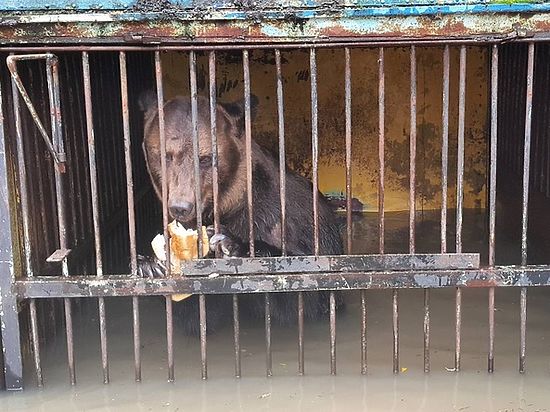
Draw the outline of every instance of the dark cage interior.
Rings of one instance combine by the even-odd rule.
[[[355,370],[360,361],[362,373],[366,371],[366,337],[367,295],[369,304],[369,325],[368,339],[375,343],[371,346],[387,347],[389,336],[393,332],[393,354],[379,356],[373,354],[373,364],[389,364],[392,355],[394,371],[398,371],[399,342],[409,348],[401,352],[401,356],[410,356],[416,359],[424,344],[424,358],[418,367],[430,370],[428,329],[424,329],[424,340],[413,341],[407,333],[417,321],[418,330],[422,331],[422,322],[429,322],[429,318],[417,319],[430,310],[428,288],[423,297],[416,291],[403,291],[416,294],[400,303],[403,308],[409,303],[418,310],[416,315],[398,312],[398,294],[395,288],[425,288],[444,286],[500,286],[506,283],[504,275],[492,284],[484,269],[496,265],[549,265],[550,261],[547,251],[550,244],[548,232],[549,220],[547,211],[550,203],[550,104],[547,98],[550,92],[550,45],[542,43],[534,45],[519,43],[494,46],[450,47],[454,65],[462,51],[481,50],[488,56],[477,72],[467,72],[487,79],[486,101],[480,103],[487,111],[487,118],[481,135],[479,152],[486,154],[482,162],[486,169],[480,184],[486,196],[481,207],[456,210],[456,195],[452,200],[451,190],[456,194],[456,182],[459,166],[460,151],[457,147],[456,126],[461,122],[461,108],[457,109],[457,120],[448,124],[455,139],[449,141],[448,165],[449,194],[447,226],[441,230],[441,186],[435,189],[433,199],[438,198],[439,207],[434,210],[417,210],[410,215],[408,211],[388,213],[385,219],[378,213],[365,211],[346,214],[346,203],[343,213],[339,214],[342,228],[342,238],[346,244],[346,224],[352,223],[350,229],[352,247],[348,254],[378,254],[382,228],[386,237],[385,253],[411,253],[441,254],[446,246],[449,253],[460,252],[481,254],[481,275],[471,278],[471,283],[461,283],[462,268],[455,271],[441,269],[439,284],[429,283],[413,283],[414,269],[409,267],[411,275],[384,277],[384,269],[378,269],[378,278],[369,280],[368,288],[390,289],[391,299],[385,292],[360,290],[345,292],[345,300],[350,302],[348,310],[339,314],[339,359],[339,368]],[[115,51],[89,51],[89,61],[91,109],[87,111],[83,53],[62,51],[54,53],[58,58],[62,129],[66,155],[66,170],[63,174],[65,198],[61,199],[65,206],[67,227],[66,240],[70,252],[68,260],[68,275],[102,276],[117,275],[131,276],[131,249],[129,232],[128,185],[133,189],[137,254],[151,255],[151,241],[155,235],[162,232],[162,208],[149,177],[142,149],[144,121],[137,102],[143,91],[156,89],[155,74],[155,53],[150,51],[129,51],[122,54]],[[84,381],[96,379],[95,373],[101,370],[95,367],[101,349],[103,357],[103,379],[108,382],[109,374],[106,346],[108,341],[111,374],[126,378],[132,361],[136,362],[135,379],[141,378],[140,362],[149,365],[168,362],[169,376],[173,378],[174,350],[170,342],[167,346],[163,336],[175,340],[177,362],[194,357],[196,362],[202,358],[203,377],[206,377],[206,336],[202,337],[200,352],[198,340],[183,335],[178,329],[164,324],[166,317],[170,325],[172,306],[158,297],[140,297],[141,319],[136,318],[137,298],[113,297],[117,295],[133,295],[122,291],[115,281],[107,280],[106,292],[99,292],[100,299],[105,298],[106,309],[98,309],[97,299],[85,298],[84,286],[82,296],[71,295],[78,286],[69,286],[53,298],[23,299],[20,304],[20,322],[26,371],[31,381],[31,376],[37,376],[36,370],[42,368],[48,381],[60,380],[64,370],[59,359],[67,355],[67,339],[74,348]],[[13,82],[5,62],[8,55],[1,55],[1,90],[5,132],[9,190],[11,204],[18,206],[10,211],[14,236],[15,269],[19,282],[34,276],[63,276],[60,263],[46,261],[59,247],[60,240],[54,160]],[[230,375],[234,370],[227,370],[227,359],[236,357],[236,373],[240,374],[241,357],[248,373],[255,373],[262,369],[257,354],[266,350],[256,338],[264,333],[258,323],[244,319],[240,330],[228,324],[217,334],[209,336],[209,365],[220,375]],[[461,340],[453,341],[449,319],[454,320],[460,299],[453,288],[445,291],[436,291],[432,297],[432,314],[438,307],[446,320],[433,319],[435,330],[431,339],[431,345],[439,350],[440,354],[433,353],[434,362],[448,363],[449,353],[460,357],[460,350],[453,346]],[[17,62],[17,70],[44,127],[48,131],[52,130],[46,64],[43,60]],[[268,373],[293,374],[293,369],[286,366],[295,360],[286,358],[293,349],[296,338],[295,325],[285,328],[269,324],[265,330],[268,358]],[[312,177],[311,168],[315,163],[311,153],[312,144],[299,148],[292,141],[292,131],[297,130],[309,139],[313,128],[308,125],[288,125],[287,158],[289,165],[308,178]],[[340,283],[332,273],[313,273],[311,277],[319,289],[368,289],[364,287],[370,268],[358,266],[354,270],[344,269],[352,273]],[[385,147],[390,172],[401,171],[401,192],[408,191],[410,179],[409,160],[409,136],[404,147],[390,143]],[[327,339],[326,322],[320,321],[318,325],[308,324],[308,337],[311,353],[323,356]],[[353,140],[353,147],[373,145],[366,150],[374,153],[378,151],[380,141],[384,141],[384,117],[377,116],[384,103],[383,96],[380,105],[371,107],[376,123],[380,120],[382,126],[367,131],[374,137],[363,143]],[[252,125],[252,134],[278,161],[279,149],[277,137],[277,112],[273,111],[267,121],[273,126],[274,134],[254,133],[256,125]],[[442,156],[440,151],[432,158],[425,154],[428,128],[414,128],[414,137],[418,136],[417,158],[419,162],[432,163],[441,171]],[[346,147],[344,137],[345,120],[336,117],[323,119],[324,108],[319,107],[319,122],[322,131],[333,129],[343,153]],[[95,172],[97,176],[98,225],[101,242],[101,258],[102,266],[98,272],[96,263],[93,210],[92,177]],[[532,103],[532,120],[529,129],[531,147],[527,158],[530,162],[527,188],[524,181],[525,153],[526,110]],[[219,61],[243,64],[242,51],[235,50],[215,52]],[[331,372],[335,373],[336,318],[334,313],[330,313]],[[498,70],[493,70],[493,75],[498,75],[498,82],[493,82],[498,88],[498,105],[491,101],[491,65],[498,49]],[[494,247],[497,259],[491,262],[491,201],[496,200],[496,232]],[[328,136],[320,136],[321,155],[330,167],[334,164],[346,171],[340,157],[331,164],[331,156],[340,156],[330,149],[324,150],[323,141]],[[265,62],[266,72],[275,79],[275,54],[270,50],[262,55],[270,57],[264,62],[253,60],[258,68]],[[450,98],[457,103],[460,98],[459,69],[453,65],[452,70],[456,75],[451,82]],[[128,101],[127,113],[123,108],[123,89],[121,82],[121,55],[125,58]],[[71,297],[73,313],[74,336],[65,335],[67,324],[67,303],[62,297]],[[212,293],[231,293],[230,282],[224,283],[223,272],[219,282],[212,278]],[[199,70],[198,95],[208,96],[208,73]],[[419,197],[425,195],[423,185],[429,178],[421,174],[429,168],[422,163],[423,169],[418,168],[416,178],[424,183],[411,184],[419,190]],[[241,94],[246,85],[230,86],[226,82],[216,90],[218,99],[224,101],[224,93],[233,88]],[[130,138],[131,181],[126,174],[125,136]],[[311,107],[310,94],[289,97],[298,106]],[[368,164],[353,165],[353,168],[373,169],[373,181],[378,182],[380,164]],[[490,199],[490,186],[491,166],[496,166],[496,199]],[[265,283],[258,282],[256,292],[268,292],[282,289],[261,289],[262,285],[277,284],[268,276],[274,273],[263,273],[256,276],[265,275]],[[535,281],[521,283],[522,275],[510,272],[510,282],[520,286],[537,285]],[[527,208],[529,220],[526,237],[522,239],[522,208]],[[376,103],[380,102],[380,84],[378,80],[371,85],[371,96]],[[528,92],[529,58],[533,56],[532,102]],[[464,222],[460,233],[463,242],[455,242],[457,214]],[[392,318],[389,324],[376,320],[376,315],[385,320],[387,315],[381,314],[382,307],[391,309]],[[491,151],[491,134],[498,125],[497,153]],[[409,111],[409,91],[405,90],[401,98],[403,107]],[[166,371],[149,368],[144,375],[159,377]],[[386,118],[390,118],[401,109],[389,105],[386,109]],[[539,284],[548,284],[548,271],[540,271]],[[95,143],[95,162],[90,160],[90,135]],[[272,350],[285,359],[272,365],[271,356]],[[363,114],[352,105],[354,123]],[[272,104],[279,101],[274,88],[274,94],[265,99]],[[443,71],[434,89],[444,88]],[[435,51],[443,56],[450,49],[434,46]],[[312,73],[296,74],[302,80],[311,80]],[[423,60],[418,62],[418,72],[431,63]],[[199,59],[207,60],[209,52],[196,52]],[[129,130],[124,130],[123,115],[128,114]],[[379,49],[368,49],[369,56],[378,57]],[[141,337],[136,338],[136,323],[141,322]],[[323,371],[323,367],[312,362],[312,371]],[[409,47],[394,48],[400,53],[410,53]],[[468,173],[471,159],[467,159],[462,171]],[[409,118],[402,134],[410,135]],[[28,241],[25,240],[24,221],[28,222]],[[300,289],[307,289],[305,278],[300,278]],[[152,294],[163,295],[162,283]],[[529,192],[529,203],[522,198],[526,188]],[[143,360],[133,359],[141,349],[143,353]],[[496,154],[499,162],[491,164],[491,154]],[[98,334],[102,335],[102,345],[90,344],[98,340]],[[277,340],[271,343],[272,328],[276,332]],[[438,128],[433,139],[443,139]],[[354,92],[351,82],[348,86],[353,102]],[[291,273],[290,279],[298,279],[301,273]],[[187,59],[188,52],[178,54],[182,60]],[[33,327],[32,311],[37,317],[37,324]],[[190,282],[181,284],[195,292]],[[409,234],[416,238],[416,244],[411,245]],[[442,250],[442,236],[446,236],[447,242]],[[352,59],[361,59],[361,54],[354,55],[352,48]],[[418,47],[415,52],[420,55],[425,47]],[[401,160],[401,169],[391,168]],[[132,303],[134,311],[134,329],[132,330]],[[188,73],[183,73],[184,82],[188,83]],[[423,107],[416,110],[415,114],[429,109]],[[381,53],[392,51],[392,47],[386,47]],[[134,352],[130,349],[134,332]],[[322,62],[322,51],[318,51],[318,59]],[[494,107],[498,120],[491,116]],[[285,89],[285,94],[292,95],[292,90]],[[220,62],[217,69],[225,73]],[[284,66],[285,58],[287,51],[282,51]],[[319,89],[327,86],[319,81]],[[414,316],[409,325],[407,316]],[[248,270],[255,273],[253,264]],[[256,88],[252,78],[252,92]],[[344,97],[344,92],[340,91],[338,97]],[[89,283],[87,291],[95,287]],[[100,284],[95,290],[101,289],[105,284]],[[502,295],[514,293],[504,290]],[[304,357],[300,361],[302,373]],[[388,267],[386,275],[394,268]],[[526,250],[527,244],[529,253],[522,255]],[[183,313],[175,312],[180,316],[187,316]],[[352,351],[355,355],[344,356]],[[344,111],[344,104],[342,100],[342,116]],[[106,318],[107,326],[101,324]],[[397,157],[391,154],[400,151]],[[199,273],[199,264],[194,268]],[[526,297],[523,289],[520,296]],[[304,342],[300,341],[302,352]],[[404,78],[411,73],[403,73]],[[399,318],[402,324],[400,333]],[[270,321],[266,315],[266,324]],[[432,86],[425,84],[426,89]],[[150,294],[142,291],[142,295]]]

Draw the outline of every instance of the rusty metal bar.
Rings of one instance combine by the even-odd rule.
[[[248,50],[243,50],[243,63],[244,91],[245,137],[246,174],[247,180],[247,205],[248,215],[249,237],[250,256],[253,257],[255,253],[254,240],[254,227],[253,204],[253,187],[252,176],[253,170],[252,147],[251,124],[250,80],[250,75],[249,54]]]
[[[335,292],[331,291],[329,296],[330,318],[330,369],[331,375],[336,375],[336,305]]]
[[[456,222],[456,253],[462,253],[462,237],[463,217],[464,167],[464,149],[465,127],[465,112],[466,90],[466,47],[462,45],[460,49],[459,72],[459,97],[458,120],[458,138],[457,161],[457,199]],[[457,287],[455,299],[455,371],[460,371],[461,351],[461,327],[462,291]]]
[[[7,57],[6,62],[12,78],[12,86],[15,86],[18,90],[30,113],[34,122],[38,129],[46,145],[56,164],[63,168],[65,161],[65,154],[63,151],[57,152],[53,141],[54,137],[53,135],[51,140],[40,118],[22,82],[17,70],[17,61],[40,60],[46,60],[47,71],[50,65],[57,65],[57,57],[50,53],[46,53],[44,54],[22,55],[11,55]],[[48,78],[48,85],[50,85],[50,78]],[[50,93],[50,98],[54,97]]]
[[[304,353],[304,303],[303,292],[299,291],[298,294],[298,373],[301,377],[305,374]]]
[[[399,297],[397,289],[392,289],[392,317],[393,339],[393,373],[395,374],[399,373],[399,328],[398,305],[398,297]]]
[[[206,303],[206,298],[204,294],[199,294],[199,312],[200,334],[201,356],[201,378],[205,381],[207,378],[207,342],[206,338],[207,334],[207,326]]]
[[[221,275],[230,274],[248,275],[246,274],[293,273],[338,272],[399,270],[422,270],[470,269],[479,267],[480,261],[479,254],[472,253],[468,254],[389,254],[325,256],[299,256],[244,258],[208,259],[182,262],[182,272],[189,276],[208,276],[213,272]]]
[[[450,73],[450,52],[449,47],[447,44],[444,49],[443,60],[443,75],[442,130],[442,194],[441,217],[441,253],[447,253],[447,204],[448,182],[448,160],[449,138],[449,95]]]
[[[192,136],[194,167],[194,173],[196,210],[197,232],[200,235],[202,228],[202,207],[200,175],[200,156],[198,130],[198,113],[197,90],[196,57],[195,51],[189,51],[189,58],[190,81],[191,103]],[[198,235],[198,249],[202,254],[202,236]]]
[[[83,275],[75,275],[68,278],[61,276],[37,276],[15,281],[13,290],[19,299],[43,298],[162,295],[182,293],[209,294],[256,293],[260,290],[267,292],[291,292],[315,290],[338,290],[412,288],[436,288],[467,287],[476,288],[499,287],[550,286],[550,265],[526,266],[506,266],[490,268],[451,270],[382,271],[366,272],[319,273],[309,274],[298,273],[284,274],[259,274],[254,276],[228,275],[210,278],[206,277],[176,277],[156,279],[130,277],[126,274],[104,276],[100,279]]]
[[[282,256],[286,256],[286,174],[283,172],[286,170],[285,151],[285,137],[284,114],[283,78],[282,74],[281,55],[280,50],[276,49],[275,52],[276,72],[277,82],[277,97],[278,119],[279,156],[280,186],[281,227],[281,252]]]
[[[521,265],[526,267],[527,263],[528,210],[529,196],[530,160],[531,150],[532,118],[533,88],[535,45],[534,43],[529,43],[528,50],[528,59],[526,81],[526,102],[524,142],[523,165],[523,185],[522,208],[522,227],[521,250]],[[526,343],[526,329],[527,307],[527,288],[522,286],[520,296],[520,348],[519,369],[520,373],[525,373]]]
[[[311,125],[312,147],[312,178],[313,204],[314,244],[314,254],[319,256],[319,221],[318,198],[318,163],[319,157],[318,153],[319,149],[318,134],[318,97],[316,52],[313,48],[310,51],[310,77],[311,99]]]
[[[429,373],[431,368],[430,363],[430,289],[424,289],[424,317],[423,321],[424,343],[424,372]]]
[[[384,158],[385,120],[385,83],[384,60],[384,49],[382,46],[379,50],[378,67],[379,65],[379,84],[378,95],[379,117],[379,136],[378,145],[379,167],[378,209],[379,215],[379,250],[380,254],[384,254],[384,170],[385,163]]]
[[[48,91],[50,102],[50,114],[51,120],[52,142],[54,149],[59,153],[64,153],[62,133],[62,129],[59,90],[58,65],[57,59],[47,60],[46,68]],[[62,176],[64,168],[60,163],[54,168],[56,200],[58,217],[59,247],[62,250],[68,250],[67,245],[67,234],[64,198],[64,186]],[[66,336],[70,383],[75,386],[76,382],[72,315],[71,302],[69,298],[64,298]],[[62,261],[62,273],[64,278],[69,278],[67,256],[65,255]]]
[[[264,294],[265,302],[265,328],[266,350],[266,376],[271,377],[273,373],[272,366],[272,360],[271,337],[271,301],[269,292]]]
[[[489,250],[488,263],[491,268],[495,265],[495,250],[496,202],[497,157],[498,119],[498,72],[499,68],[498,61],[498,45],[493,45],[491,57],[491,125],[490,148],[490,170],[489,205]],[[494,356],[495,320],[494,316],[495,306],[495,288],[490,288],[488,293],[489,329],[488,371],[491,374],[494,370]]]
[[[352,122],[351,99],[351,53],[349,48],[345,48],[345,128],[346,160],[346,227],[347,253],[352,255],[352,234],[353,230],[352,225]]]
[[[200,163],[200,154],[198,128],[198,112],[197,89],[196,55],[194,51],[189,51],[189,68],[191,100],[192,139],[193,151],[194,169],[196,220],[197,225],[199,258],[202,257],[203,246],[201,233],[202,229],[202,211]],[[199,295],[199,315],[201,355],[201,375],[202,379],[207,379],[207,339],[206,330],[207,326],[206,321],[206,304],[204,295]]]
[[[217,126],[217,106],[216,83],[216,56],[214,51],[209,52],[209,91],[210,113],[211,142],[212,160],[213,209],[215,233],[219,232],[220,221],[218,211],[219,203],[219,185],[218,162]]]
[[[0,196],[0,221],[5,225],[4,234],[0,239],[0,306],[2,313],[0,328],[3,348],[0,375],[2,375],[5,388],[10,391],[23,389],[23,368],[21,348],[20,323],[17,305],[17,299],[12,290],[12,285],[15,279],[13,260],[12,230],[10,225],[12,216],[8,196]],[[6,161],[7,155],[5,148],[6,139],[3,106],[2,85],[0,81],[0,181],[1,189],[4,193],[8,193],[8,174]],[[34,342],[40,342],[34,337],[33,347],[35,364],[38,383],[42,384],[42,377],[39,352]],[[22,144],[20,130],[16,130],[18,158],[24,154],[19,149]],[[16,104],[14,99],[14,110],[19,111],[19,103]],[[24,164],[19,163],[19,169],[24,168]],[[16,93],[12,83],[12,93]],[[26,191],[26,182],[19,185],[24,186]],[[31,328],[36,329],[36,325],[31,324]]]
[[[26,164],[24,154],[24,147],[19,95],[16,90],[17,86],[12,76],[11,85],[13,106],[15,125],[16,141],[17,159],[19,175],[19,200],[21,207],[22,218],[23,236],[24,266],[26,276],[31,278],[34,276],[31,257],[32,250],[30,240],[29,203],[28,194],[27,175]],[[36,328],[37,324],[36,313],[36,302],[32,299],[29,303],[30,307],[31,325],[31,333],[33,352],[33,357],[38,387],[43,387],[43,377],[41,365],[40,344],[38,331]],[[3,122],[0,129],[3,133]],[[0,107],[0,116],[3,110]],[[8,373],[5,373],[7,382]],[[0,98],[0,105],[3,103]],[[4,145],[4,139],[1,144]],[[8,389],[11,386],[7,385]]]
[[[158,119],[159,125],[161,160],[161,185],[163,224],[163,233],[165,241],[166,271],[167,278],[171,276],[170,249],[170,240],[168,232],[168,213],[167,200],[168,196],[167,177],[166,152],[165,120],[164,117],[164,101],[162,71],[160,52],[155,52],[155,74],[157,94]],[[173,319],[172,300],[170,295],[165,295],[166,324],[167,346],[168,382],[173,382],[175,378],[174,373],[173,330]]]
[[[416,113],[417,109],[417,80],[416,57],[416,51],[415,46],[411,46],[410,53],[410,143],[410,161],[409,167],[410,171],[409,188],[409,250],[411,254],[415,253],[415,201],[416,169],[416,154],[417,122],[417,117]]]
[[[128,216],[128,220],[130,247],[130,268],[132,276],[137,276],[136,230],[135,219],[135,209],[133,183],[133,177],[131,153],[130,123],[129,118],[129,111],[128,90],[126,56],[126,52],[119,52],[119,59],[122,114],[123,122],[124,148],[127,196]],[[140,331],[139,300],[137,297],[132,297],[132,304],[133,332],[134,360],[135,378],[136,382],[141,382],[141,338]]]
[[[360,37],[340,37],[330,41],[320,41],[308,39],[299,43],[284,41],[274,43],[274,39],[266,39],[263,43],[260,38],[247,43],[235,44],[219,44],[213,43],[211,38],[198,44],[196,43],[202,39],[194,39],[194,44],[182,45],[169,44],[170,39],[166,38],[161,39],[167,44],[159,45],[157,39],[151,37],[151,45],[74,45],[62,46],[49,44],[45,47],[33,46],[0,46],[3,52],[15,52],[38,53],[43,52],[45,48],[51,52],[86,51],[90,52],[149,51],[195,51],[261,49],[294,49],[358,47],[408,46],[415,45],[420,46],[461,45],[475,45],[513,42],[517,43],[530,42],[547,42],[548,38],[543,36],[539,37],[523,37],[475,35],[467,37],[451,38],[447,36],[424,36],[417,38],[396,39],[395,36],[381,37],[366,40]],[[176,38],[173,42],[181,42],[181,38]]]
[[[234,341],[235,363],[235,376],[239,379],[241,376],[241,359],[240,336],[240,327],[239,310],[239,306],[238,295],[233,294],[233,310],[234,332]]]
[[[367,308],[366,291],[362,289],[360,294],[361,304],[361,374],[364,375],[367,373]]]
[[[82,58],[83,78],[86,118],[87,142],[88,142],[90,181],[94,238],[96,273],[97,277],[103,277],[103,266],[101,248],[101,236],[99,224],[99,198],[97,182],[96,154],[95,147],[95,140],[93,122],[92,102],[89,60],[89,56],[87,52],[82,52]],[[109,377],[107,343],[106,325],[105,304],[103,298],[99,298],[98,303],[100,330],[101,353],[103,374],[103,379],[104,383],[109,383]]]

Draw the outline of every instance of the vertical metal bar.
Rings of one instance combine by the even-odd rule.
[[[367,372],[367,310],[366,291],[361,289],[361,351],[361,374],[365,375]]]
[[[205,381],[207,378],[207,352],[206,337],[207,333],[206,302],[206,298],[204,294],[199,294],[199,306],[200,328],[201,356],[201,378]]]
[[[399,328],[398,305],[398,299],[399,295],[397,289],[392,289],[392,298],[393,320],[392,324],[393,328],[393,373],[395,374],[399,373]]]
[[[235,375],[237,378],[241,378],[241,359],[240,336],[240,327],[239,310],[239,306],[238,295],[234,294],[233,297],[233,309],[234,331],[234,340],[235,362]]]
[[[448,159],[449,137],[449,94],[450,72],[450,52],[449,47],[447,44],[444,49],[443,60],[443,79],[442,122],[442,174],[441,183],[442,193],[441,216],[441,253],[447,253],[447,209],[448,177]]]
[[[280,50],[276,49],[275,52],[276,72],[277,82],[277,99],[278,115],[279,149],[279,164],[280,186],[281,227],[281,252],[284,257],[286,254],[286,176],[285,172],[286,168],[285,155],[285,138],[284,115],[283,84],[283,80],[281,62],[281,55]]]
[[[330,310],[330,365],[331,375],[336,375],[336,309],[335,292],[331,291],[329,296]]]
[[[0,222],[4,230],[4,235],[0,237],[0,309],[2,314],[1,325],[4,382],[7,390],[21,390],[23,386],[23,373],[19,321],[16,296],[12,293],[11,288],[15,278],[13,259],[10,205],[8,199],[8,174],[6,160],[4,123],[2,89],[0,81],[0,193]],[[16,123],[19,116],[19,131],[16,127],[19,177],[20,181],[20,201],[27,196],[26,181],[21,180],[26,177],[24,160],[22,164],[18,159],[23,158],[20,120],[19,103],[13,100]],[[40,386],[42,381],[42,377],[38,347],[33,347],[34,352],[37,378]],[[24,238],[25,260],[31,260],[26,247],[29,238],[27,225],[27,232]],[[12,91],[14,98],[17,93],[12,80]],[[25,214],[23,214],[23,226],[25,229]],[[33,346],[39,342],[34,338]],[[28,271],[32,269],[29,265],[26,270],[28,275]]]
[[[495,237],[496,215],[496,200],[497,158],[498,114],[498,45],[492,45],[491,70],[491,125],[490,148],[490,162],[489,225],[489,254],[488,263],[492,268],[495,264]],[[495,290],[492,286],[489,290],[488,302],[489,320],[489,340],[488,363],[488,373],[494,372],[494,354],[495,320],[494,316],[495,306]]]
[[[92,209],[94,236],[96,273],[98,278],[103,277],[103,268],[101,246],[101,234],[99,224],[99,198],[97,182],[96,154],[95,149],[95,140],[93,124],[91,87],[89,63],[89,56],[87,52],[82,52],[83,79],[86,117],[87,138],[88,144],[90,177]],[[103,377],[104,383],[109,383],[108,359],[105,308],[104,298],[98,298],[98,304],[100,324],[100,336]]]
[[[166,265],[166,273],[168,277],[171,276],[170,249],[169,245],[168,222],[168,214],[167,199],[168,195],[167,180],[166,149],[165,123],[164,114],[164,104],[163,85],[162,70],[160,52],[156,50],[155,55],[155,68],[157,95],[158,119],[159,127],[161,158],[161,190],[163,217],[163,229],[165,241]],[[173,320],[172,299],[168,294],[165,298],[166,320],[167,346],[168,382],[174,381],[174,363],[173,340]]]
[[[313,194],[313,212],[314,234],[314,254],[319,256],[319,247],[318,194],[318,103],[317,74],[316,50],[311,47],[310,52],[311,100],[311,122],[312,144],[312,172]]]
[[[130,129],[129,110],[126,56],[126,52],[120,52],[119,55],[120,80],[124,143],[125,165],[128,214],[128,223],[130,246],[130,267],[132,276],[137,277],[136,229],[135,220],[134,189],[133,190],[132,152],[130,134]],[[135,380],[137,382],[141,381],[141,348],[139,308],[139,298],[135,295],[132,300],[133,334],[134,358]]]
[[[23,244],[25,264],[25,273],[27,277],[34,277],[31,258],[30,230],[29,213],[29,206],[26,165],[24,154],[24,149],[22,125],[19,96],[14,80],[12,78],[12,94],[14,113],[17,153],[19,177],[19,186],[20,190],[19,195],[21,207],[23,228]],[[31,325],[31,333],[33,349],[33,354],[37,383],[39,387],[43,387],[43,380],[40,355],[40,346],[38,336],[36,313],[36,301],[32,298],[29,303],[30,307]],[[4,144],[3,121],[0,130],[2,133],[2,148]],[[6,372],[6,385],[9,390],[8,384],[7,372]],[[22,380],[19,388],[14,387],[13,389],[22,389]],[[18,309],[14,303],[13,310]],[[2,115],[2,109],[0,106],[0,116]],[[14,348],[9,348],[13,351],[17,350]],[[13,271],[13,267],[10,267],[10,271]],[[0,98],[0,105],[1,107],[2,101]],[[17,334],[20,334],[18,329]],[[9,298],[4,299],[9,300]]]
[[[424,372],[429,374],[430,370],[430,290],[425,288],[424,293],[424,320],[423,324],[424,338]]]
[[[190,51],[189,56],[190,83],[191,99],[192,140],[193,148],[194,170],[195,193],[196,211],[197,233],[201,234],[202,226],[202,207],[200,175],[200,154],[198,130],[198,112],[197,89],[196,56],[195,51]],[[207,379],[207,365],[206,306],[205,296],[201,294],[199,297],[199,311],[201,358],[201,373],[202,379]],[[202,255],[203,246],[202,243],[202,236],[198,235],[198,241],[199,259]]]
[[[352,169],[352,123],[351,100],[351,54],[349,48],[345,48],[345,133],[346,155],[346,224],[347,246],[347,253],[352,254]]]
[[[53,145],[57,153],[64,152],[62,135],[59,90],[58,65],[57,58],[47,58],[46,70],[50,105],[51,128],[53,140]],[[56,164],[54,168],[55,180],[55,187],[58,219],[59,239],[60,249],[67,249],[67,236],[66,219],[64,197],[64,187],[62,175],[64,171],[64,165]],[[72,311],[70,299],[66,298],[64,300],[66,328],[66,334],[70,381],[72,385],[76,384],[76,380],[74,354],[74,343],[73,334]],[[62,260],[62,273],[64,277],[69,277],[67,257]]]
[[[529,189],[530,167],[532,113],[533,91],[533,82],[534,66],[535,44],[529,42],[528,51],[526,98],[525,127],[524,137],[523,170],[523,186],[522,209],[522,227],[521,260],[522,266],[527,266],[527,250],[528,211],[529,195]],[[520,297],[520,350],[519,369],[520,373],[525,373],[526,341],[527,296],[527,288],[522,286]]]
[[[264,294],[265,302],[265,328],[266,350],[266,376],[271,377],[273,373],[272,368],[272,360],[271,337],[271,301],[269,292]]]
[[[301,377],[305,374],[304,355],[304,305],[303,292],[298,292],[298,373]]]
[[[409,190],[409,250],[410,254],[415,254],[415,196],[416,174],[416,154],[417,122],[416,112],[417,110],[417,80],[416,57],[416,50],[414,44],[410,50],[410,166],[410,177],[409,181],[410,185]]]
[[[378,66],[379,64],[379,87],[378,94],[379,116],[379,140],[378,144],[379,166],[379,186],[378,197],[379,219],[379,250],[380,254],[384,254],[384,228],[385,224],[384,219],[384,169],[385,165],[384,158],[385,120],[385,83],[384,60],[384,49],[382,46],[379,50]]]
[[[210,115],[211,137],[212,163],[213,196],[214,225],[216,233],[218,233],[220,222],[218,211],[219,193],[218,157],[217,132],[217,111],[216,78],[216,58],[215,51],[211,51],[209,54],[209,81]]]
[[[456,222],[456,253],[462,253],[462,234],[463,212],[463,197],[464,159],[465,111],[466,89],[466,46],[461,46],[460,50],[459,71],[459,102],[458,125],[458,142],[457,165],[457,199]],[[455,370],[460,371],[461,349],[461,316],[462,292],[460,288],[456,288],[455,315]]]
[[[253,205],[252,169],[253,168],[252,149],[251,124],[250,89],[250,78],[249,55],[248,50],[243,50],[243,64],[244,86],[245,131],[245,145],[247,184],[247,196],[248,218],[249,234],[250,256],[254,257],[254,228]]]

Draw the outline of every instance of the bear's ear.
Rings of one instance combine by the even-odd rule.
[[[139,95],[138,102],[139,109],[143,112],[147,112],[149,109],[156,108],[158,104],[158,101],[156,92],[152,90],[147,90],[143,92]]]
[[[244,99],[238,101],[230,103],[220,103],[220,105],[224,110],[226,115],[230,122],[237,130],[238,137],[239,137],[244,129],[245,107],[245,103]],[[251,93],[250,98],[250,105],[251,121],[255,120],[258,105],[259,101],[258,97]]]

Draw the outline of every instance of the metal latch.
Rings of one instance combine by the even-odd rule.
[[[11,76],[31,115],[48,149],[51,154],[58,169],[61,173],[65,172],[66,155],[62,137],[61,119],[60,98],[58,68],[58,58],[54,55],[50,53],[42,54],[14,55],[8,56],[6,60]],[[46,60],[46,71],[51,121],[52,137],[49,136],[22,82],[17,69],[17,61],[39,60]]]

